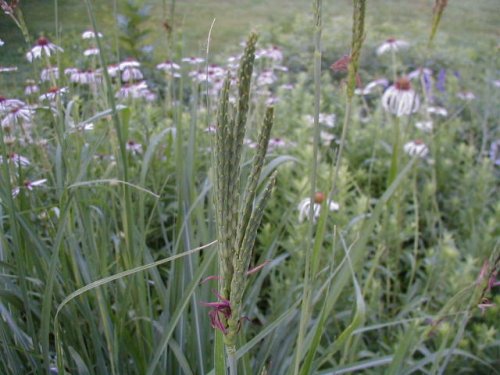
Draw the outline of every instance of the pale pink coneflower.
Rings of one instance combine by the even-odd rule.
[[[309,218],[311,203],[313,204],[313,220],[316,221],[319,217],[321,213],[321,209],[322,205],[326,198],[324,193],[320,192],[316,192],[312,203],[310,197],[304,199],[300,202],[298,206],[299,214],[299,222],[303,222],[305,218]],[[337,211],[340,209],[340,205],[336,202],[327,198],[326,207],[331,211]]]
[[[46,184],[47,179],[39,179],[41,180],[31,181],[27,180],[24,182],[22,187],[17,187],[13,188],[12,193],[12,197],[14,197],[14,198],[18,196],[21,190],[21,188],[25,189],[29,191],[32,191],[34,187],[42,186]]]
[[[416,128],[425,132],[431,132],[433,128],[433,122],[431,121],[419,121],[421,122],[416,122],[415,125]]]
[[[331,128],[335,127],[336,120],[336,116],[337,115],[333,114],[320,113],[318,118],[319,122],[319,124],[323,125],[329,128]],[[305,114],[304,119],[309,125],[313,125],[314,123],[314,117],[311,115],[306,115]]]
[[[474,93],[470,91],[464,91],[457,93],[457,97],[462,100],[467,101],[471,101],[475,99],[476,97]]]
[[[119,63],[119,69],[123,71],[123,70],[131,68],[138,68],[142,65],[138,61],[132,58],[129,58]]]
[[[112,64],[107,67],[107,70],[110,77],[117,77],[118,73],[120,72],[120,68],[118,64]]]
[[[277,65],[273,66],[273,68],[275,71],[285,72],[285,73],[289,71],[288,67],[280,65]]]
[[[25,96],[30,96],[36,94],[40,91],[39,87],[34,80],[27,80],[26,79],[24,92]]]
[[[289,83],[288,84],[284,84],[280,86],[281,89],[287,91],[292,91],[294,89],[294,85]]]
[[[258,59],[263,58],[267,58],[273,61],[278,62],[283,60],[283,54],[281,50],[276,46],[273,46],[266,49],[260,49],[255,52],[255,58]]]
[[[384,89],[388,86],[389,82],[387,79],[383,78],[369,82],[364,88],[359,88],[355,89],[354,93],[357,95],[368,95],[372,93],[375,88],[380,87]]]
[[[245,138],[243,142],[244,145],[252,149],[254,149],[258,147],[258,144],[251,139],[247,138]]]
[[[270,139],[268,145],[268,151],[270,152],[274,150],[279,148],[283,148],[287,146],[287,142],[284,139],[277,137]]]
[[[206,133],[215,134],[217,132],[217,128],[216,125],[209,125],[206,129],[205,127],[205,131]]]
[[[1,66],[0,67],[0,73],[4,73],[15,72],[18,70],[18,67],[14,66],[7,67]]]
[[[120,99],[131,98],[135,99],[142,98],[147,98],[150,91],[145,81],[142,81],[137,83],[131,84],[124,84],[116,94],[115,96]]]
[[[266,70],[257,76],[257,85],[260,86],[270,85],[277,81],[277,77],[272,70]]]
[[[408,142],[403,146],[403,150],[410,156],[418,156],[422,158],[424,158],[428,155],[429,151],[428,147],[425,144],[422,140],[414,140],[409,142]]]
[[[206,73],[210,76],[216,78],[224,78],[226,75],[226,70],[220,66],[215,64],[211,64],[206,70]]]
[[[4,135],[3,139],[4,143],[7,147],[11,147],[14,146],[17,141],[17,138],[15,136],[11,135]]]
[[[405,115],[409,115],[418,111],[420,104],[420,100],[418,95],[411,87],[410,81],[405,77],[401,77],[391,86],[385,91],[382,97],[382,105],[385,110],[399,117]]]
[[[65,87],[60,87],[62,88],[56,87],[51,87],[46,93],[41,95],[39,98],[40,101],[47,100],[53,102],[56,100],[59,95],[64,94],[69,90]]]
[[[500,139],[496,139],[498,140],[493,141],[491,145],[490,144],[490,149],[489,156],[494,165],[499,166],[500,166]]]
[[[94,123],[90,122],[91,123],[86,123],[74,124],[72,127],[72,132],[82,132],[89,131],[94,129]]]
[[[121,62],[119,66],[122,73],[121,72],[121,77],[122,81],[126,82],[139,81],[143,79],[144,78],[142,73],[139,68],[140,64],[140,63],[134,60],[130,60],[122,63]]]
[[[122,69],[121,77],[122,81],[126,82],[139,81],[143,79],[144,78],[142,73],[138,68],[134,67],[126,67]]]
[[[196,65],[204,62],[205,61],[203,58],[197,57],[188,57],[186,58],[182,58],[181,61],[192,65]]]
[[[41,81],[44,82],[55,80],[59,79],[59,69],[56,67],[52,67],[48,68],[42,69],[41,74]]]
[[[266,106],[273,106],[279,103],[280,99],[278,97],[274,96],[271,96],[266,99]]]
[[[0,40],[0,47],[4,45],[5,44],[3,40],[1,38]]]
[[[142,145],[132,140],[129,140],[126,144],[126,150],[130,152],[133,155],[137,155],[142,153]]]
[[[407,78],[411,80],[418,78],[422,77],[420,76],[432,77],[433,73],[433,72],[431,69],[427,68],[419,68],[407,74]]]
[[[29,160],[25,157],[16,153],[11,153],[7,155],[7,161],[11,162],[17,165],[17,167],[25,166],[29,166],[31,164]],[[3,157],[4,156],[0,155],[0,163],[4,162],[3,161]]]
[[[156,65],[156,67],[159,71],[160,70],[171,73],[180,69],[180,66],[174,62],[170,60],[168,60]]]
[[[33,110],[28,106],[24,106],[22,107],[18,107],[13,109],[2,119],[1,124],[2,128],[9,128],[14,126],[18,123],[20,125],[30,123],[33,115]]]
[[[58,51],[63,52],[62,48],[52,43],[45,37],[40,37],[30,51],[26,53],[26,57],[30,63],[35,59],[41,58],[43,54],[44,55],[49,57],[54,53]]]
[[[1,96],[0,97],[0,112],[7,112],[11,110],[20,107],[22,107],[26,104],[22,101],[17,99],[9,99],[5,97]]]
[[[87,30],[83,32],[81,36],[83,40],[84,39],[95,39],[96,37],[101,38],[104,36],[99,32],[97,34],[92,30]]]
[[[241,54],[239,55],[227,57],[227,68],[232,71],[237,70],[239,66],[239,63],[241,59],[242,55]]]
[[[389,38],[383,43],[378,47],[376,51],[377,55],[381,55],[387,52],[392,51],[396,52],[402,49],[405,49],[409,47],[409,43],[403,40],[401,40],[394,38]]]
[[[321,132],[320,130],[320,138],[323,144],[324,145],[326,146],[330,144],[336,137],[336,136],[328,132],[322,130]]]
[[[86,56],[86,57],[99,55],[99,49],[97,48],[90,48],[83,51],[84,56]]]
[[[85,71],[81,71],[77,69],[68,69],[64,72],[69,75],[70,82],[75,83],[87,85],[93,84],[97,83],[101,81],[101,76],[95,71],[89,70]]]
[[[438,115],[439,116],[446,117],[448,116],[448,112],[445,108],[441,107],[434,106],[430,106],[427,108],[427,112],[430,114]]]

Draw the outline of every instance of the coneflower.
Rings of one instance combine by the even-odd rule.
[[[26,57],[30,63],[35,59],[39,59],[44,55],[50,57],[54,53],[58,51],[62,52],[63,50],[62,48],[52,43],[45,37],[40,37],[30,51],[26,53]]]
[[[382,105],[385,110],[397,116],[398,117],[415,113],[420,108],[420,100],[418,94],[413,90],[409,79],[405,77],[401,77],[391,86],[385,91],[382,97]]]

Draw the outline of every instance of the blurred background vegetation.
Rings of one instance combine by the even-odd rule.
[[[118,30],[123,30],[124,17],[130,16],[138,9],[144,18],[136,25],[145,35],[141,42],[148,54],[152,54],[153,59],[163,59],[169,47],[168,42],[173,40],[177,51],[183,48],[182,55],[205,54],[208,31],[215,18],[215,22],[211,37],[210,50],[215,53],[230,49],[237,50],[238,44],[251,29],[257,29],[271,41],[283,33],[291,32],[294,24],[300,22],[307,24],[311,16],[311,2],[300,0],[275,0],[271,1],[257,0],[150,0],[109,0],[93,2],[99,27],[114,33]],[[496,0],[463,0],[454,2],[448,9],[440,27],[439,42],[467,49],[482,44],[496,45],[500,36],[500,2]],[[433,0],[400,1],[396,0],[373,0],[368,3],[367,30],[367,43],[380,43],[380,35],[395,36],[404,39],[414,39],[415,35],[425,38],[426,33],[421,32],[430,21]],[[69,40],[90,26],[84,0],[21,0],[21,8],[33,39],[41,35],[54,37],[56,33],[56,6],[58,13],[58,25],[62,40]],[[335,38],[335,45],[344,44],[344,49],[348,47],[349,19],[351,0],[325,1],[324,12],[325,34],[344,33],[346,37],[343,41]],[[3,48],[0,55],[0,66],[20,64],[21,58],[28,48],[23,42],[22,35],[7,16],[0,14],[0,36],[11,48]],[[334,47],[328,43],[324,43],[324,50]],[[120,35],[116,35],[115,42],[119,44]],[[169,40],[169,33],[176,37]],[[309,35],[303,35],[309,40]]]

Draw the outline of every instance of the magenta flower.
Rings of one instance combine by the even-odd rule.
[[[210,318],[212,328],[219,329],[224,335],[227,334],[227,328],[225,323],[231,316],[232,311],[230,301],[225,299],[218,293],[214,291],[218,299],[218,302],[200,302],[204,306],[213,309],[208,313]]]

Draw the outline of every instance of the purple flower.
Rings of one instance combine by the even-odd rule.
[[[498,139],[493,142],[492,143],[490,147],[490,158],[494,165],[499,166],[500,166],[500,139]]]
[[[445,92],[446,90],[446,69],[443,68],[439,70],[438,77],[436,84],[436,88],[441,92]]]

